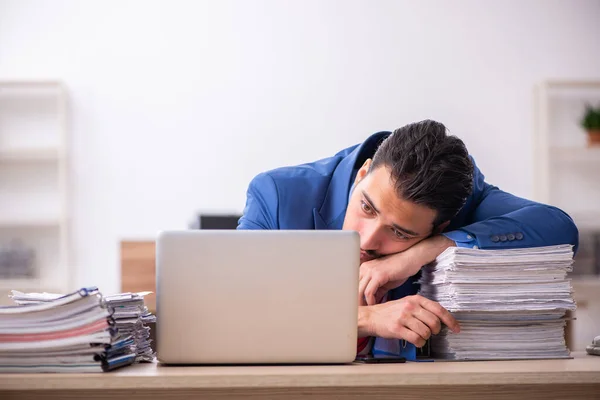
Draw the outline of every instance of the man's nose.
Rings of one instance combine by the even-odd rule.
[[[361,242],[361,248],[364,250],[370,250],[377,251],[379,247],[379,230],[377,224],[373,224],[364,227],[362,231],[360,236]]]

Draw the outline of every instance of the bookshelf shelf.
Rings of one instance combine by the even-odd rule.
[[[58,218],[52,219],[54,218],[0,218],[0,229],[25,228],[55,227],[59,227],[61,224],[61,220]]]
[[[46,147],[41,147],[39,148],[11,149],[4,149],[0,150],[0,163],[17,162],[57,162],[61,159],[58,148]]]
[[[587,147],[552,146],[549,150],[550,152],[552,162],[584,163],[596,164],[600,164],[600,147],[587,148]]]

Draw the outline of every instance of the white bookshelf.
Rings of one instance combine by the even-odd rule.
[[[533,143],[534,149],[534,199],[546,203],[560,207],[573,216],[578,225],[586,229],[600,230],[600,147],[587,147],[586,134],[579,124],[586,104],[600,105],[600,81],[584,80],[553,80],[541,83],[535,89],[535,134]]]
[[[67,95],[64,85],[58,81],[0,81],[0,250],[8,248],[10,244],[19,241],[24,247],[33,251],[33,261],[30,274],[24,275],[6,267],[7,261],[0,256],[0,304],[7,304],[7,295],[10,289],[63,292],[72,289],[72,273],[70,269],[69,222],[69,205]]]
[[[534,149],[534,199],[563,209],[573,218],[579,230],[579,250],[575,258],[572,280],[573,295],[577,303],[577,309],[573,314],[575,319],[568,322],[567,329],[571,351],[583,351],[593,338],[600,333],[598,318],[600,307],[600,276],[597,271],[599,260],[598,243],[600,232],[600,147],[588,147],[586,132],[579,126],[587,103],[600,106],[600,80],[553,80],[542,83],[535,88],[535,134],[533,143]]]

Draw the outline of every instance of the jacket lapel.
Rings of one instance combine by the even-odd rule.
[[[327,224],[323,219],[323,218],[319,212],[315,207],[313,210],[314,224],[315,230],[325,230],[329,228],[327,228]]]

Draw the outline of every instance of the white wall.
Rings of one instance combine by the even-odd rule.
[[[326,157],[376,131],[389,130],[426,117],[440,120],[465,140],[490,182],[524,197],[532,195],[532,86],[544,78],[598,78],[600,71],[600,1],[347,1],[64,1],[0,0],[0,79],[58,78],[69,87],[72,107],[73,248],[77,270],[77,284],[96,284],[106,293],[119,290],[118,243],[123,238],[152,237],[158,229],[185,227],[196,211],[242,211],[248,181],[261,170]]]

